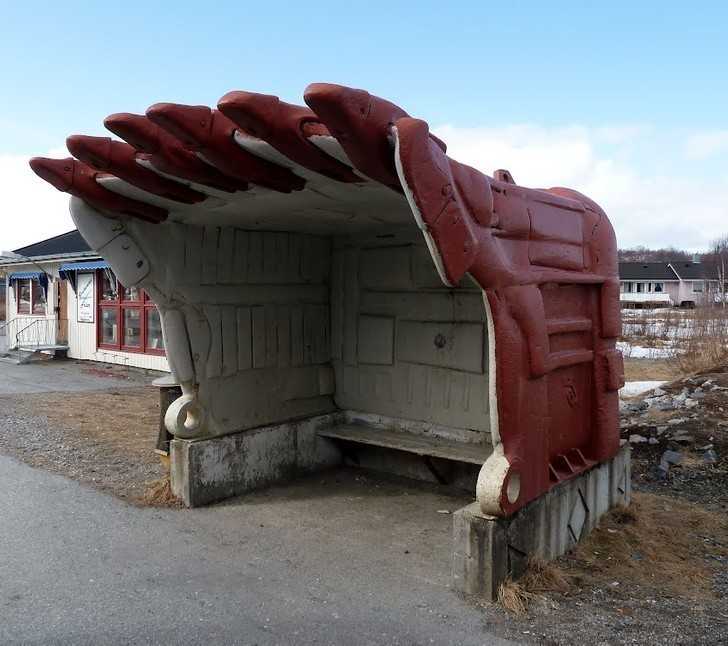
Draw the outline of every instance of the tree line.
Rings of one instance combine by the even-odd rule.
[[[672,246],[667,247],[651,248],[644,246],[638,246],[630,248],[619,248],[618,253],[618,262],[658,262],[681,261],[691,261],[696,260],[700,262],[712,264],[728,264],[728,233],[712,241],[707,252],[695,253]]]

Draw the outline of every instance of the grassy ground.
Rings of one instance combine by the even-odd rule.
[[[625,374],[625,381],[670,381],[682,376],[680,369],[676,364],[665,359],[649,359],[625,358],[624,362]]]
[[[159,426],[159,394],[155,387],[135,387],[94,392],[25,394],[0,397],[0,407],[12,423],[4,424],[0,436],[0,450],[34,466],[47,469],[86,483],[136,504],[164,504],[164,482],[167,470],[154,450]]]

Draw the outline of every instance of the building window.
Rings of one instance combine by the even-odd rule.
[[[45,292],[38,282],[28,278],[26,279],[18,279],[16,282],[16,289],[15,293],[16,299],[16,308],[17,314],[45,316],[46,312],[46,297]]]
[[[643,291],[643,283],[638,282],[637,284],[636,282],[636,292],[638,293],[642,293]]]
[[[106,307],[102,307],[100,316],[101,326],[99,343],[108,346],[117,346],[119,341],[118,331],[119,327],[118,322],[118,312],[116,308]]]
[[[663,283],[654,283],[654,292],[658,293],[662,293],[664,290],[664,288]]]
[[[164,351],[160,315],[155,305],[143,289],[136,287],[126,288],[118,282],[112,272],[108,269],[97,272],[99,306],[98,325],[98,347],[104,349],[163,355]]]
[[[695,293],[702,293],[704,290],[704,281],[693,281],[692,286],[692,291]]]

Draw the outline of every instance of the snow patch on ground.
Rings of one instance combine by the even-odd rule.
[[[672,347],[668,346],[664,347],[649,347],[636,345],[626,342],[617,342],[617,349],[620,350],[625,358],[645,358],[649,359],[668,358],[675,356],[676,350]]]
[[[626,382],[623,388],[621,388],[619,392],[620,398],[631,397],[654,389],[665,383],[665,381],[634,381],[630,382]]]

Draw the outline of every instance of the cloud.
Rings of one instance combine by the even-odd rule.
[[[685,151],[686,155],[689,159],[700,160],[708,158],[718,154],[728,152],[728,130],[713,130],[694,134],[687,139],[685,147]]]
[[[69,196],[58,191],[33,173],[27,163],[31,156],[0,154],[0,193],[2,197],[3,225],[0,231],[0,251],[7,251],[72,230],[74,226],[69,214]],[[65,157],[68,153],[63,149],[54,149],[43,155],[51,157]]]
[[[712,240],[728,231],[728,181],[675,173],[651,172],[651,168],[664,167],[657,159],[653,164],[635,162],[633,152],[640,149],[639,135],[647,133],[654,135],[649,128],[588,128],[584,127],[550,128],[528,124],[497,128],[463,128],[447,125],[433,130],[448,144],[448,152],[452,157],[490,174],[497,168],[509,169],[519,184],[535,187],[565,186],[581,191],[598,202],[605,210],[613,223],[620,246],[673,246],[694,250],[706,249]],[[649,159],[652,141],[643,145]]]
[[[682,158],[674,160],[674,172],[667,172],[660,156],[663,150],[675,150],[673,134],[656,132],[648,126],[546,127],[535,124],[518,124],[501,127],[469,128],[446,125],[433,130],[447,143],[450,156],[490,174],[497,168],[509,169],[519,184],[535,187],[566,186],[581,191],[596,200],[607,212],[615,228],[620,246],[675,246],[697,251],[707,248],[712,240],[728,232],[728,177],[707,177],[697,171],[690,177]],[[28,156],[0,154],[0,190],[3,196],[4,214],[0,250],[9,250],[65,232],[74,227],[68,212],[68,197],[34,175],[27,164]],[[718,152],[723,145],[728,151],[728,132],[704,133],[684,138],[684,150],[695,157]],[[47,153],[51,157],[65,157],[66,151],[58,148]]]

